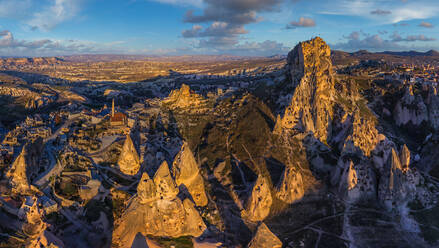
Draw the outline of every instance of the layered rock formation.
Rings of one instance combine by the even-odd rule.
[[[119,167],[119,168],[124,174],[131,175],[136,175],[138,172],[140,168],[140,159],[136,149],[129,134],[128,134],[125,141],[120,155],[117,163]]]
[[[265,177],[260,175],[257,179],[253,188],[249,199],[247,202],[245,210],[241,211],[241,216],[246,219],[255,222],[264,220],[269,214],[273,200],[270,187]]]
[[[175,237],[186,236],[200,236],[206,228],[206,226],[193,204],[189,199],[180,200],[177,196],[179,191],[170,173],[167,162],[163,162],[152,180],[149,177],[145,172],[137,188],[137,196],[132,199],[127,208],[116,222],[113,234],[113,245],[117,247],[130,247],[137,233],[144,235]]]
[[[334,90],[334,81],[329,46],[320,38],[318,37],[309,41],[299,43],[288,55],[287,69],[293,84],[297,86],[294,92],[291,102],[282,119],[282,127],[286,129],[297,129],[303,132],[311,131],[321,142],[326,142],[330,136],[331,122],[333,114]]]
[[[192,152],[187,142],[184,142],[182,146],[180,151],[175,158],[172,167],[172,173],[178,186],[183,185],[187,188],[197,206],[205,206],[208,202],[207,196],[206,196],[204,184],[204,180],[200,173],[198,165],[196,162]]]
[[[280,248],[282,247],[282,243],[277,236],[272,233],[265,223],[261,223],[258,228],[256,233],[252,239],[248,246],[248,248],[269,248],[267,247],[274,248]]]

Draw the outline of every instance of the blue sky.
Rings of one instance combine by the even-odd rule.
[[[439,48],[439,0],[234,0],[0,0],[0,56],[55,56],[75,54],[100,54],[105,53],[124,54],[167,55],[198,54],[222,54],[266,56],[277,54],[285,54],[300,41],[320,36],[326,40],[333,49],[352,51],[363,49],[374,51],[427,50]]]

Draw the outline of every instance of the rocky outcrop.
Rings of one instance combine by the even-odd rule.
[[[347,138],[345,142],[345,149],[354,150],[355,148],[359,148],[365,156],[370,156],[371,152],[375,150],[379,142],[383,141],[386,137],[378,132],[376,126],[375,119],[368,116],[362,115],[359,109],[355,110],[353,115],[352,132]],[[349,147],[349,142],[352,142],[353,147]]]
[[[168,97],[164,100],[163,99],[163,103],[167,105],[172,109],[181,109],[191,107],[200,106],[205,102],[204,98],[193,91],[192,91],[188,85],[184,84],[182,84],[180,89],[173,90]]]
[[[374,200],[376,197],[376,176],[373,169],[373,164],[367,159],[360,160],[356,159],[357,161],[355,165],[351,158],[352,154],[342,154],[337,163],[337,167],[334,169],[331,180],[331,184],[338,187],[338,192],[349,202],[355,202],[363,200]]]
[[[406,88],[406,91],[404,95],[397,103],[393,114],[395,121],[398,126],[405,125],[409,123],[415,126],[420,125],[423,121],[428,122],[428,110],[421,95],[414,94],[412,85]]]
[[[439,97],[437,94],[437,86],[429,85],[431,86],[423,86],[422,90],[414,85],[410,84],[411,85],[404,85],[405,89],[403,95],[396,103],[394,110],[392,114],[396,125],[400,126],[417,127],[427,124],[434,130],[439,130]]]
[[[357,174],[354,168],[352,161],[351,161],[349,165],[349,169],[348,170],[346,179],[347,187],[348,190],[352,190],[357,185],[358,181]]]
[[[140,168],[140,159],[136,149],[131,138],[129,134],[128,134],[124,143],[119,159],[117,163],[121,172],[128,175],[136,175],[138,172]]]
[[[241,212],[241,216],[246,219],[255,222],[264,220],[269,214],[273,201],[270,187],[265,177],[260,175],[257,179],[251,193],[251,195],[246,205],[246,209]]]
[[[182,146],[180,151],[175,158],[172,167],[172,173],[178,186],[183,185],[187,188],[197,206],[203,206],[207,205],[208,201],[205,191],[204,180],[200,173],[198,165],[189,146],[187,142],[184,142]]]
[[[272,233],[266,225],[265,223],[261,223],[258,228],[256,233],[252,239],[248,246],[248,248],[269,248],[267,247],[274,248],[280,248],[282,247],[282,243],[277,236]]]
[[[283,129],[296,129],[303,132],[312,131],[317,139],[325,143],[330,136],[331,124],[333,114],[334,92],[334,81],[330,56],[331,52],[329,47],[321,38],[317,37],[309,41],[299,43],[288,55],[287,64],[287,68],[292,84],[297,85],[292,98],[291,103],[285,112],[282,122]]]
[[[40,166],[39,161],[41,157],[44,147],[42,143],[42,139],[40,138],[33,143],[26,144],[19,155],[15,160],[12,165],[7,172],[6,176],[9,180],[10,186],[12,187],[12,191],[19,194],[22,194],[30,190],[31,186],[30,185],[33,179],[37,174]]]
[[[416,193],[416,186],[420,180],[420,176],[417,172],[412,171],[408,168],[403,167],[400,160],[400,157],[394,148],[392,148],[391,153],[387,161],[386,167],[385,165],[380,172],[382,178],[379,183],[379,187],[378,196],[381,203],[389,210],[395,208],[403,206],[413,199]]]
[[[302,174],[296,169],[292,167],[288,166],[284,171],[282,175],[282,179],[277,189],[279,191],[275,194],[279,199],[289,204],[301,199],[304,194],[304,187],[303,183]]]
[[[401,148],[400,157],[401,167],[403,172],[407,172],[410,168],[409,166],[410,166],[411,157],[410,152],[407,146],[404,143],[402,150]]]
[[[179,192],[177,187],[171,176],[167,162],[163,162],[152,180],[149,177],[145,172],[137,188],[137,196],[132,199],[127,208],[116,222],[113,234],[113,246],[118,247],[130,247],[135,237],[139,233],[145,235],[174,237],[187,236],[193,236],[198,237],[204,232],[206,226],[192,202],[188,199],[181,200],[176,196]]]
[[[166,161],[164,161],[160,166],[156,172],[153,179],[154,183],[156,186],[156,192],[158,197],[162,199],[173,198],[175,198],[179,192],[179,191],[175,182],[171,175],[169,168],[169,167]]]

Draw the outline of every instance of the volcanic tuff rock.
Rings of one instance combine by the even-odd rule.
[[[280,248],[282,247],[282,243],[277,236],[272,233],[265,223],[261,223],[258,228],[256,233],[252,239],[248,246],[248,248],[269,248],[267,247],[274,248]]]
[[[182,146],[180,151],[175,158],[172,167],[172,172],[178,186],[182,184],[186,186],[194,201],[197,206],[205,206],[208,202],[204,186],[204,180],[200,173],[198,165],[189,146],[187,142],[184,142]]]
[[[413,92],[413,86],[410,85],[407,89],[403,97],[398,101],[394,111],[394,115],[395,121],[398,126],[404,125],[410,123],[416,126],[421,124],[423,121],[428,122],[428,111],[427,107],[424,102],[421,95],[415,94]]]
[[[35,143],[31,143],[24,145],[20,154],[15,160],[9,170],[7,171],[6,176],[9,180],[13,192],[18,193],[24,193],[30,190],[30,184],[33,178],[38,171],[39,167],[39,160],[43,151],[44,147],[42,143],[42,138],[35,140]]]
[[[408,147],[404,144],[401,150],[400,155],[400,159],[402,170],[403,172],[407,172],[410,168],[409,167],[411,159],[410,151],[409,151]]]
[[[344,145],[344,149],[353,150],[358,147],[362,151],[365,156],[370,156],[378,144],[378,143],[387,138],[384,135],[380,134],[376,128],[375,119],[362,115],[359,109],[356,109],[353,114],[352,133],[347,137]],[[351,143],[353,146],[352,148]]]
[[[127,208],[116,222],[113,234],[113,244],[117,247],[130,247],[137,233],[144,235],[175,237],[186,236],[200,236],[206,228],[206,226],[193,204],[189,199],[184,199],[183,202],[177,197],[178,189],[170,173],[167,162],[163,162],[152,180],[144,173],[137,189],[137,196],[132,199]]]
[[[295,90],[290,104],[285,111],[282,121],[282,127],[288,129],[297,129],[303,132],[312,131],[317,138],[325,143],[330,136],[331,124],[333,113],[334,91],[334,81],[329,46],[320,38],[318,37],[309,41],[299,43],[288,55],[287,66],[288,72],[293,84],[297,86]]]
[[[293,167],[288,166],[284,171],[282,175],[282,179],[278,187],[278,191],[276,194],[277,197],[283,201],[290,204],[302,198],[304,194],[304,187],[303,182],[302,175],[299,170]]]
[[[395,122],[398,126],[402,126],[410,124],[414,126],[419,126],[423,124],[429,124],[429,126],[435,130],[439,130],[439,97],[437,94],[437,90],[436,86],[429,86],[421,91],[420,89],[415,89],[413,85],[409,85],[406,89],[403,96],[397,101],[393,114]]]
[[[161,199],[168,198],[172,198],[176,197],[179,191],[175,182],[171,175],[169,168],[169,167],[166,161],[164,161],[160,166],[156,172],[153,179],[155,186],[156,184],[157,190],[156,190],[158,197],[163,198]]]
[[[129,134],[128,134],[124,143],[121,154],[120,153],[119,159],[117,163],[119,167],[120,170],[125,174],[129,175],[133,175],[137,174],[140,168],[140,161],[139,156],[135,147]]]
[[[251,193],[251,195],[246,205],[246,209],[241,212],[241,216],[244,218],[255,222],[264,220],[269,214],[271,206],[273,202],[273,199],[271,194],[271,190],[266,178],[260,175],[257,179]]]
[[[163,103],[169,105],[171,109],[178,109],[197,106],[200,106],[205,100],[203,97],[192,91],[188,85],[184,84],[182,84],[180,89],[173,90],[170,94],[169,97],[164,100]]]
[[[413,199],[416,193],[416,185],[419,185],[420,176],[418,173],[406,168],[401,164],[400,157],[394,148],[392,148],[391,153],[387,161],[386,165],[382,168],[380,172],[382,179],[379,184],[378,191],[378,197],[380,201],[386,208],[391,209],[397,207],[402,206],[406,204]]]

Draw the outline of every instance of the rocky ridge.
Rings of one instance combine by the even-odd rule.
[[[290,105],[288,106],[282,119],[282,127],[285,129],[297,129],[303,132],[313,132],[316,137],[323,142],[327,142],[330,136],[331,121],[333,117],[334,91],[334,80],[330,55],[331,54],[329,46],[320,38],[316,38],[307,42],[300,42],[288,55],[287,71],[292,84],[296,86]]]

